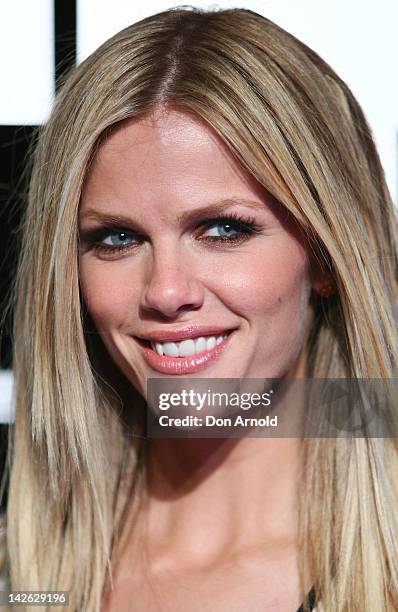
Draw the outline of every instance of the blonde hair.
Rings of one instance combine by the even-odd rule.
[[[397,220],[368,125],[352,93],[327,64],[302,43],[270,21],[247,9],[208,11],[178,7],[156,14],[117,33],[71,73],[58,96],[50,119],[41,132],[34,161],[16,288],[14,371],[16,394],[16,423],[11,449],[12,460],[7,518],[7,544],[11,589],[70,590],[70,610],[99,611],[110,568],[117,560],[119,544],[134,514],[129,506],[133,495],[138,510],[144,460],[141,456],[142,422],[124,422],[122,391],[110,382],[110,359],[101,372],[99,352],[79,290],[77,223],[79,200],[87,169],[103,137],[122,120],[176,107],[198,115],[214,128],[237,158],[268,191],[292,213],[305,232],[317,258],[334,279],[337,290],[332,299],[316,301],[315,321],[309,344],[308,377],[394,378],[397,368]],[[302,571],[309,558],[315,570],[315,592],[327,611],[388,610],[398,606],[398,533],[395,476],[398,472],[398,451],[394,439],[318,439],[305,442],[303,482],[300,497]]]

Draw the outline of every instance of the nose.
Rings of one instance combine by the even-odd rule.
[[[203,302],[204,289],[191,263],[176,249],[172,251],[168,248],[154,254],[148,271],[147,281],[143,293],[141,303],[144,310],[151,311],[156,311],[166,318],[177,318],[181,312],[199,309]]]

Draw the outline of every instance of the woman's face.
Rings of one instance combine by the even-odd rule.
[[[311,322],[310,296],[311,286],[309,261],[298,231],[283,213],[282,209],[235,159],[214,131],[201,120],[188,113],[169,111],[166,115],[125,122],[105,140],[99,149],[86,181],[80,208],[79,225],[81,243],[80,258],[80,279],[84,300],[99,333],[113,360],[141,393],[145,395],[147,378],[182,375],[210,378],[272,378],[304,375],[303,357],[306,333]],[[158,341],[157,349],[152,348],[148,340]]]

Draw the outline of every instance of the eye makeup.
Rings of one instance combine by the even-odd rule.
[[[261,228],[255,221],[254,217],[247,217],[235,212],[233,213],[226,213],[206,219],[199,223],[200,233],[199,241],[216,246],[241,244],[246,241],[254,234],[261,233]],[[80,235],[80,242],[87,249],[95,252],[102,256],[111,256],[121,254],[138,248],[142,242],[147,238],[143,235],[128,228],[113,226],[107,223],[103,224],[92,229],[81,230]],[[215,227],[223,227],[227,234],[218,236],[214,235],[206,236],[202,234]]]

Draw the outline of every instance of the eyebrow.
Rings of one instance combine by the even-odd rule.
[[[222,213],[229,207],[239,205],[255,210],[259,210],[266,211],[266,204],[263,202],[246,200],[239,198],[229,198],[218,202],[210,204],[204,207],[192,210],[186,211],[176,217],[177,223],[183,224],[190,223],[194,223],[201,220],[205,217]],[[113,215],[105,212],[103,213],[95,209],[87,209],[80,214],[80,221],[87,219],[91,219],[100,221],[108,225],[137,225],[136,220],[124,215]]]

